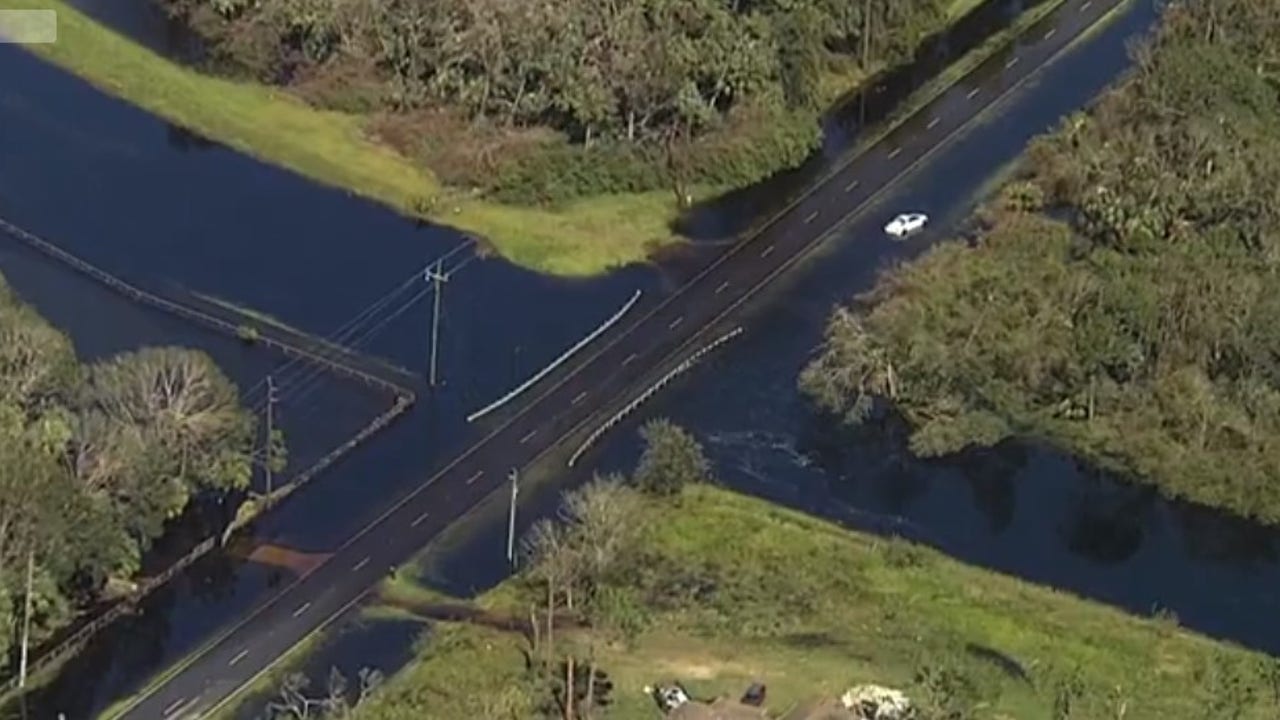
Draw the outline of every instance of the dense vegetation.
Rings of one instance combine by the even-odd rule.
[[[665,422],[648,428],[649,445],[635,477],[600,479],[567,495],[557,522],[540,522],[528,537],[525,572],[481,599],[495,622],[433,627],[416,662],[367,695],[347,689],[346,698],[368,695],[353,711],[349,700],[323,701],[327,718],[402,720],[433,718],[646,720],[659,715],[644,686],[679,680],[697,697],[737,696],[753,681],[765,682],[774,716],[800,702],[838,695],[853,684],[871,682],[904,689],[922,711],[920,720],[986,718],[1051,718],[1055,720],[1174,720],[1269,717],[1280,690],[1280,666],[1268,659],[1186,634],[1167,621],[1140,619],[959,563],[909,543],[859,534],[700,483],[681,483],[709,468],[694,440]],[[300,717],[293,702],[280,704],[282,718]],[[494,629],[506,617],[525,632]]]
[[[29,562],[32,570],[32,640],[38,642],[70,618],[80,603],[94,599],[109,578],[126,577],[137,571],[142,552],[162,533],[165,521],[181,512],[195,493],[244,487],[250,478],[254,420],[239,404],[238,392],[205,354],[174,348],[153,348],[124,354],[86,366],[79,363],[68,339],[20,301],[0,278],[0,622],[7,631],[0,633],[0,652],[7,652],[18,637],[24,610]]]
[[[1172,4],[1154,38],[1137,52],[1135,76],[1031,148],[1025,177],[1011,184],[984,214],[986,227],[974,243],[948,243],[883,278],[877,289],[855,307],[836,310],[822,355],[805,371],[801,384],[825,406],[857,422],[869,416],[877,397],[890,398],[914,425],[913,449],[932,456],[1021,434],[1048,438],[1107,466],[1131,472],[1169,493],[1272,521],[1280,520],[1280,262],[1280,3],[1262,0]]]
[[[686,183],[743,184],[803,159],[817,139],[816,110],[832,99],[831,78],[852,78],[906,57],[924,36],[942,28],[950,2],[935,0],[557,0],[535,4],[518,0],[353,0],[161,0],[203,35],[220,63],[261,80],[289,85],[317,105],[361,113],[382,112],[381,134],[402,149],[425,158],[436,172],[453,184],[480,187],[502,199],[526,202],[564,199],[590,194],[675,188],[681,194]]]

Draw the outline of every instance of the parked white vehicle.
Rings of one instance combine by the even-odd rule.
[[[890,235],[898,238],[902,238],[919,231],[925,227],[928,222],[928,216],[922,213],[907,213],[898,215],[885,226],[885,232]]]
[[[670,713],[679,707],[691,701],[689,694],[679,683],[669,685],[663,685],[655,687],[646,687],[645,691],[652,695],[663,713]]]

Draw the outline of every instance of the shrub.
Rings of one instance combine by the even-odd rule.
[[[321,65],[303,69],[294,80],[294,88],[303,99],[316,107],[350,113],[367,113],[375,111],[384,101],[384,87],[376,69],[369,61],[345,56],[333,59]]]
[[[650,494],[667,496],[679,494],[685,485],[710,479],[710,465],[700,445],[692,435],[665,419],[648,422],[641,431],[646,446],[634,476],[634,482],[641,489]]]
[[[510,128],[481,121],[472,121],[453,111],[438,108],[407,113],[388,113],[377,117],[372,124],[373,133],[406,155],[417,158],[448,185],[477,188],[493,199],[514,204],[552,206],[591,196],[669,190],[672,186],[666,150],[656,143],[630,143],[605,139],[588,146],[570,142],[566,137],[543,128]],[[757,105],[734,112],[722,127],[693,142],[682,159],[687,184],[727,188],[743,187],[802,163],[819,143],[820,131],[817,112]]]
[[[237,337],[242,341],[246,343],[256,343],[260,338],[260,332],[256,327],[249,325],[239,325],[236,330]]]

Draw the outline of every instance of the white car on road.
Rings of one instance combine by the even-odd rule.
[[[897,216],[885,226],[885,232],[893,237],[902,238],[917,232],[924,228],[928,221],[927,215],[920,213],[906,213]]]

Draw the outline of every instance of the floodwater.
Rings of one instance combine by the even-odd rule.
[[[1150,25],[1154,8],[1142,0],[1112,26],[1052,68],[1011,108],[972,132],[907,181],[874,211],[791,276],[747,323],[748,332],[680,388],[663,394],[649,411],[695,429],[708,448],[724,482],[731,487],[875,531],[894,532],[929,543],[960,559],[1144,614],[1160,609],[1172,611],[1184,627],[1280,655],[1280,532],[1191,504],[1167,501],[1148,488],[1127,483],[1043,447],[1018,442],[937,462],[913,458],[893,426],[853,433],[819,413],[795,391],[797,377],[819,343],[829,307],[870,286],[879,270],[914,254],[937,236],[924,235],[905,244],[891,241],[878,230],[879,220],[907,204],[936,216],[950,233],[970,208],[964,197],[976,189],[976,167],[993,168],[1013,159],[1034,132],[1050,128],[1063,113],[1082,104],[1127,65],[1126,39]],[[617,449],[605,459],[605,466],[627,467],[634,450]]]
[[[180,22],[169,17],[162,4],[165,0],[69,0],[70,4],[96,20],[157,53],[184,62],[200,57],[200,40]]]
[[[620,426],[584,470],[521,507],[521,528],[556,507],[556,494],[594,471],[627,471],[640,451],[635,430],[645,417],[665,416],[694,431],[706,447],[722,484],[867,531],[897,534],[932,545],[959,559],[1117,606],[1139,615],[1170,610],[1184,627],[1280,655],[1280,555],[1280,531],[1192,504],[1168,501],[1146,486],[1132,484],[1035,443],[1011,443],[940,460],[914,459],[905,445],[905,433],[891,421],[856,431],[819,412],[796,391],[797,377],[819,343],[830,307],[870,287],[878,272],[923,250],[943,232],[955,233],[996,171],[1013,162],[1031,137],[1054,126],[1061,115],[1085,104],[1128,66],[1126,41],[1151,24],[1155,8],[1141,0],[1107,29],[1047,70],[1036,84],[932,160],[792,273],[748,314],[745,334],[658,397],[635,421]],[[426,581],[463,595],[480,591],[505,578],[506,499],[495,497],[490,508],[431,557]],[[935,228],[905,243],[889,240],[879,229],[880,219],[908,204],[936,217]]]
[[[464,240],[451,230],[417,225],[382,208],[193,138],[7,45],[0,55],[0,215],[141,286],[169,293],[198,292],[257,309],[312,333],[327,334]],[[638,266],[601,280],[574,282],[551,279],[461,251],[446,268],[456,271],[443,294],[439,367],[443,385],[433,391],[419,387],[420,402],[408,415],[252,528],[253,539],[316,554],[331,549],[438,467],[478,433],[461,419],[505,392],[596,327],[641,288],[648,303],[673,282],[664,272]],[[81,717],[137,687],[147,676],[175,660],[290,576],[287,570],[229,561],[220,555],[203,560],[144,603],[138,613],[103,633],[45,692],[69,718]],[[30,301],[71,333],[86,354],[114,324],[149,323],[165,330],[119,342],[122,346],[163,340],[211,347],[220,341],[193,341],[160,318],[131,321],[84,312],[109,300],[72,301],[54,272],[36,274],[7,260],[1,268]],[[428,355],[430,306],[415,285],[344,340],[424,375]],[[278,374],[286,433],[297,443],[307,432],[290,432],[288,417],[306,418],[329,435],[346,435],[382,407],[374,404],[358,415],[331,398],[345,384],[331,381],[310,392],[300,366]],[[262,358],[257,366],[235,366],[240,343],[224,340],[228,372],[245,386],[254,386],[278,359]],[[0,236],[0,248],[22,247]]]
[[[869,285],[878,269],[921,250],[934,234],[898,245],[883,238],[874,219],[905,202],[932,214],[939,228],[964,218],[992,174],[1012,161],[1032,135],[1050,128],[1059,116],[1083,104],[1126,67],[1125,40],[1150,25],[1154,8],[1138,0],[1131,11],[922,168],[871,211],[755,304],[746,336],[656,401],[648,413],[669,415],[696,430],[714,456],[725,484],[863,527],[916,537],[963,559],[1145,613],[1155,606],[1172,609],[1186,626],[1275,652],[1280,649],[1280,630],[1267,624],[1277,608],[1276,532],[1176,504],[1037,448],[1019,445],[942,462],[914,461],[893,433],[851,434],[816,415],[795,391],[795,376],[821,337],[821,325],[832,304]],[[0,51],[0,215],[146,288],[207,293],[272,315],[310,332],[326,334],[464,240],[456,232],[406,221],[381,207],[266,166],[169,126],[9,47]],[[334,547],[476,435],[461,419],[541,367],[615,311],[638,288],[651,304],[696,264],[690,256],[659,267],[636,267],[592,281],[558,281],[465,253],[453,256],[457,272],[445,288],[440,365],[443,386],[428,392],[408,416],[252,529],[253,539],[317,554]],[[99,638],[34,699],[39,708],[82,718],[132,690],[289,577],[287,572],[218,555],[196,565]],[[81,351],[93,355],[160,339],[206,347],[245,385],[256,383],[272,362],[238,357],[247,350],[235,342],[198,338],[175,321],[142,311],[112,310],[107,323],[82,311],[109,305],[51,269],[35,272],[1,241],[0,267],[41,311],[72,333]],[[425,373],[430,308],[415,291],[398,297],[369,335],[354,335],[361,349]],[[476,518],[473,539],[458,543],[437,567],[436,580],[454,590],[483,588],[505,573],[499,527]],[[635,453],[633,435],[623,426],[599,455],[600,467],[628,467]],[[351,392],[330,381],[311,396],[329,404]],[[329,420],[350,412],[315,409],[292,413]],[[113,341],[116,321],[146,329]],[[528,522],[545,497],[521,513]]]

